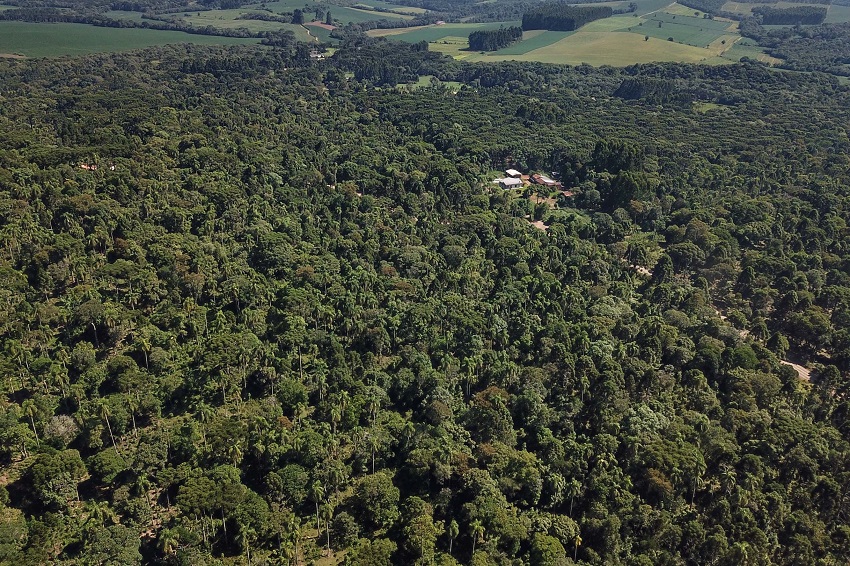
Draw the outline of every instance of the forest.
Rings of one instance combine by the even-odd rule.
[[[777,8],[770,6],[758,6],[752,9],[753,15],[761,17],[762,24],[767,25],[817,25],[823,23],[827,14],[827,8],[824,6],[800,6],[785,8]]]
[[[592,21],[613,16],[613,9],[609,6],[572,6],[563,2],[551,2],[536,6],[524,13],[522,17],[522,30],[534,30],[539,29],[561,31],[573,31]]]
[[[850,559],[850,157],[850,92],[834,76],[777,72],[753,62],[724,66],[653,64],[622,68],[511,63],[470,65],[412,46],[362,38],[348,39],[327,61],[312,62],[305,47],[281,35],[273,48],[174,46],[77,58],[0,61],[0,405],[0,564],[244,564],[453,565],[846,564]],[[507,167],[556,175],[567,190],[503,191],[490,181]],[[430,88],[394,88],[397,81],[433,76]],[[391,77],[386,60],[403,69]]]
[[[469,49],[479,51],[495,51],[508,46],[522,39],[523,28],[516,26],[495,30],[486,30],[476,31],[468,35]]]

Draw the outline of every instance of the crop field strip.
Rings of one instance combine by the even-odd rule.
[[[661,39],[673,38],[673,41],[699,47],[707,47],[713,42],[722,36],[728,34],[732,22],[698,18],[691,16],[682,16],[659,12],[644,20],[642,26],[631,27],[631,32]]]

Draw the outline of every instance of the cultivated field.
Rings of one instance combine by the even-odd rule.
[[[61,23],[51,24],[0,21],[0,53],[19,54],[29,57],[50,57],[66,55],[81,55],[90,53],[122,51],[172,43],[223,44],[244,44],[257,43],[258,39],[246,39],[190,34],[173,31],[166,31],[132,28],[106,28],[80,24]]]
[[[729,33],[735,24],[727,21],[721,21],[682,15],[672,14],[665,12],[659,12],[641,20],[640,25],[631,28],[632,32],[646,35],[660,39],[668,39],[672,37],[674,42],[700,47],[707,47],[716,40]]]
[[[576,65],[586,63],[597,66],[605,65],[618,66],[657,61],[706,62],[715,55],[707,50],[692,46],[674,43],[654,38],[647,40],[637,34],[617,32],[590,32],[578,31],[560,41],[522,55],[502,55],[498,52],[474,59],[480,61],[494,61],[507,60],[530,61]]]
[[[372,30],[366,33],[372,37],[393,36],[397,39],[412,43],[416,43],[420,41],[437,42],[446,38],[467,38],[470,33],[478,30],[497,29],[501,27],[518,26],[520,22],[509,22],[478,24],[448,24],[386,30]]]
[[[519,24],[519,22],[507,22],[492,24],[453,24],[422,26],[415,28],[369,31],[371,36],[388,36],[408,42],[428,41],[430,49],[459,59],[482,62],[511,60],[569,64],[581,64],[623,66],[638,63],[668,61],[714,64],[724,64],[737,61],[744,56],[771,63],[777,62],[766,55],[756,46],[735,47],[740,38],[736,22],[723,19],[708,19],[702,12],[664,0],[638,0],[639,11],[594,21],[573,32],[528,31],[523,34],[523,41],[496,52],[469,52],[467,37],[472,31]],[[628,3],[618,1],[608,3],[616,8]]]

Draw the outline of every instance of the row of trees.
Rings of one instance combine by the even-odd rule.
[[[612,8],[608,6],[574,6],[560,2],[549,2],[526,11],[522,17],[522,30],[529,30],[539,29],[561,31],[570,31],[575,30],[592,21],[609,17],[613,14]]]
[[[521,40],[523,31],[521,27],[513,26],[506,28],[501,28],[497,30],[484,30],[472,32],[468,37],[469,47],[471,50],[482,51],[495,51],[501,49]]]
[[[765,25],[818,25],[823,23],[827,14],[827,8],[823,6],[817,6],[809,5],[807,6],[798,6],[786,8],[777,8],[769,6],[758,6],[752,9],[753,15],[761,18],[761,23]]]

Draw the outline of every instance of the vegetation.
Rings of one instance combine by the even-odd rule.
[[[521,27],[512,26],[507,28],[501,28],[497,30],[483,30],[472,32],[469,36],[468,40],[470,49],[478,51],[495,51],[508,46],[522,39],[523,31]]]
[[[0,62],[4,103],[0,120],[0,389],[0,561],[9,563],[304,564],[343,551],[349,564],[452,564],[847,563],[850,341],[848,90],[826,75],[777,73],[753,63],[726,66],[644,65],[621,69],[520,64],[465,65],[415,46],[353,37],[322,65],[311,63],[308,48],[280,35],[274,47],[172,47],[54,61]],[[491,186],[490,171],[508,168],[556,173],[568,193],[514,195]],[[433,87],[395,90],[393,81],[428,75]],[[783,361],[807,364],[808,383]]]
[[[767,25],[817,25],[823,23],[827,14],[827,8],[823,6],[795,6],[787,8],[777,8],[769,6],[760,6],[753,8],[752,13],[757,16],[760,16],[762,24]]]
[[[525,12],[522,17],[522,30],[540,29],[556,31],[573,31],[592,21],[609,17],[613,14],[613,10],[608,6],[573,6],[559,2],[550,2]]]

